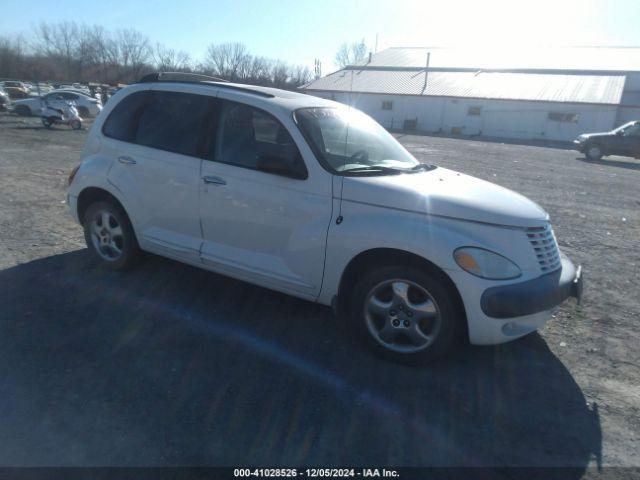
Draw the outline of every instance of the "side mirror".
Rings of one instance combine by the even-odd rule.
[[[283,176],[295,179],[306,179],[308,176],[306,169],[301,158],[297,155],[292,158],[287,158],[283,156],[272,154],[265,154],[257,158],[256,169],[264,172]]]

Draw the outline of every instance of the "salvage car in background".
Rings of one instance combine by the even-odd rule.
[[[29,96],[28,92],[22,89],[17,87],[5,86],[4,89],[5,91],[9,96],[12,100],[16,100],[28,98]]]
[[[8,94],[1,85],[0,88],[0,111],[3,111],[8,110],[11,104],[11,100]]]
[[[609,132],[582,134],[573,142],[577,150],[584,154],[589,160],[600,160],[603,156],[616,155],[640,158],[640,121],[632,121]]]
[[[86,117],[95,116],[102,110],[102,105],[99,99],[94,98],[79,92],[63,90],[56,90],[40,97],[34,97],[13,102],[13,112],[18,115],[25,116],[38,115],[44,103],[51,101],[67,101],[74,102],[81,117],[86,118]]]
[[[2,81],[2,86],[9,92],[12,98],[25,98],[29,96],[29,89],[24,82],[8,80],[3,82]]]

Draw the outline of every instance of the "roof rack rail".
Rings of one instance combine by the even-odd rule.
[[[274,95],[260,90],[252,89],[251,86],[242,86],[230,83],[226,80],[219,78],[201,74],[178,72],[155,72],[143,76],[137,83],[169,82],[178,83],[209,84],[216,84],[213,86],[241,91],[272,99]]]
[[[206,81],[213,82],[226,82],[228,81],[221,78],[201,74],[185,72],[156,72],[145,75],[141,78],[138,83],[145,83],[167,81],[177,81],[200,82]]]

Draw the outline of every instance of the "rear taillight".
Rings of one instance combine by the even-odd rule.
[[[80,165],[77,165],[77,166],[73,168],[69,175],[68,180],[68,185],[71,185],[79,169]]]

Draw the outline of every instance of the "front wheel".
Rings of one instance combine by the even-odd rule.
[[[81,121],[77,120],[74,120],[71,122],[71,126],[73,130],[79,130],[82,128],[82,124]]]
[[[587,146],[586,151],[586,157],[590,160],[594,160],[596,161],[601,159],[603,155],[602,149],[597,145],[596,144],[592,144]]]
[[[51,128],[53,122],[47,117],[42,117],[42,124],[47,128]]]
[[[425,363],[438,357],[450,350],[453,345],[461,320],[460,310],[456,298],[443,275],[436,272],[428,272],[408,266],[387,266],[370,271],[360,278],[353,291],[350,314],[353,329],[366,344],[378,352],[394,360],[416,363]]]
[[[126,213],[118,206],[106,201],[101,201],[90,205],[84,216],[83,223],[85,240],[89,249],[101,262],[105,266],[114,270],[123,270],[132,266],[139,260],[141,253],[132,226]]]

